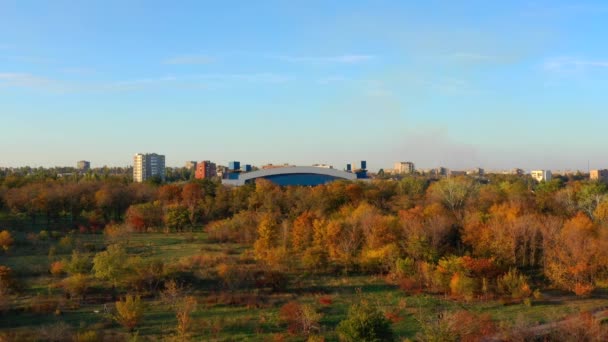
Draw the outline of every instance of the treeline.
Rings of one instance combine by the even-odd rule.
[[[182,184],[135,184],[122,179],[66,181],[50,180],[19,182],[4,177],[0,189],[0,205],[5,213],[34,221],[46,218],[46,223],[66,222],[66,229],[94,230],[108,225],[115,231],[118,223],[135,232],[204,229],[212,241],[241,243],[250,246],[257,262],[272,270],[282,271],[305,270],[312,272],[358,272],[383,274],[407,291],[425,291],[468,298],[496,296],[524,299],[534,294],[525,274],[541,276],[537,280],[580,295],[587,295],[606,280],[608,260],[608,188],[602,183],[580,180],[556,180],[538,185],[527,177],[493,176],[483,181],[467,177],[436,180],[423,177],[407,177],[399,181],[380,180],[368,183],[337,182],[315,187],[280,187],[263,180],[251,185],[235,188],[224,187],[217,181],[195,181]]]

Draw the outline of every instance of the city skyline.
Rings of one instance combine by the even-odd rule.
[[[80,159],[90,160],[93,165],[124,166],[132,164],[132,153],[154,151],[167,155],[167,166],[181,166],[186,160],[211,160],[223,164],[234,159],[257,165],[290,162],[300,165],[325,163],[341,169],[348,161],[367,160],[372,170],[391,167],[397,160],[413,160],[419,168],[447,167],[452,168],[586,170],[604,168],[608,162],[608,137],[602,132],[608,121],[604,91],[608,85],[608,47],[604,43],[608,5],[600,1],[573,2],[559,1],[453,4],[448,2],[412,4],[386,0],[381,7],[369,2],[255,2],[240,2],[238,6],[192,2],[170,5],[112,1],[77,3],[63,2],[5,1],[0,7],[0,167],[73,165]]]

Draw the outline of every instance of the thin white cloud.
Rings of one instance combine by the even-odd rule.
[[[490,61],[496,59],[496,57],[494,56],[476,53],[464,52],[457,52],[459,53],[454,53],[450,55],[450,57],[456,59],[466,61]]]
[[[376,57],[372,55],[356,54],[344,54],[346,55],[330,56],[316,56],[318,57],[310,56],[275,56],[274,58],[284,61],[294,63],[328,64],[334,63],[339,64],[354,64],[366,62],[370,61],[376,58]]]
[[[192,76],[191,78],[205,79],[209,80],[220,81],[244,81],[254,83],[283,83],[289,81],[290,79],[288,76],[280,74],[270,73],[237,73],[235,74],[207,74]]]
[[[83,67],[66,67],[68,68],[63,68],[58,71],[69,74],[84,75],[88,75],[96,73],[95,69]]]
[[[203,55],[183,55],[181,56],[176,56],[168,59],[164,61],[164,64],[177,65],[184,65],[203,64],[207,64],[211,63],[215,60],[209,56]]]
[[[287,82],[290,78],[284,75],[269,73],[244,73],[242,74],[207,74],[176,76],[170,75],[162,77],[145,78],[119,81],[110,83],[92,85],[86,88],[88,91],[135,91],[149,88],[166,86],[193,89],[201,89],[224,88],[232,86],[236,84],[251,84],[256,83],[271,84],[275,84]]]
[[[590,60],[577,58],[567,57],[560,57],[546,60],[543,65],[543,68],[548,71],[563,72],[573,72],[582,71],[589,68],[608,68],[608,60]]]
[[[46,87],[50,87],[56,84],[56,81],[26,73],[0,73],[0,87],[24,87],[33,88]]]
[[[343,82],[348,80],[348,78],[341,76],[330,76],[328,77],[324,77],[317,80],[317,83],[320,84],[329,84],[334,83]]]

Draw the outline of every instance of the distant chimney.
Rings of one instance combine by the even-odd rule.
[[[366,165],[366,161],[364,160],[362,160],[361,163],[361,168],[362,170],[366,170],[367,169]]]
[[[351,172],[352,170],[351,164],[346,164],[346,170],[347,172]]]

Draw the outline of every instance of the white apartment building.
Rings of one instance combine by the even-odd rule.
[[[531,173],[532,178],[539,182],[544,181],[550,181],[552,178],[552,174],[550,170],[532,170]]]
[[[145,154],[139,153],[134,156],[133,174],[133,178],[135,182],[143,182],[148,179],[152,177],[158,176],[163,182],[165,179],[165,156],[154,153],[147,153]]]
[[[394,173],[399,174],[413,174],[415,171],[415,166],[413,162],[396,162],[394,165]]]

